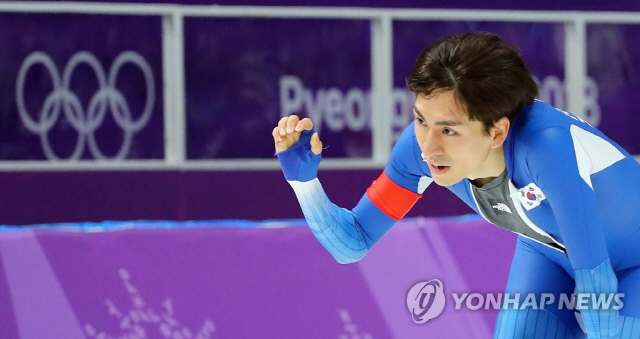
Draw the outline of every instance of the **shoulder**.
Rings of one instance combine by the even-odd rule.
[[[512,129],[515,147],[523,147],[527,149],[544,149],[549,147],[558,148],[562,148],[561,144],[570,144],[587,148],[592,148],[595,156],[598,150],[607,150],[626,153],[623,149],[594,126],[572,114],[561,110],[541,101],[537,101],[522,112],[522,116],[518,118]]]
[[[520,114],[512,128],[515,146],[524,146],[537,145],[544,141],[548,141],[552,142],[556,141],[564,135],[568,137],[572,125],[577,125],[582,128],[594,129],[583,121],[571,114],[558,109],[544,102],[536,100],[533,104],[526,107]]]
[[[507,157],[507,162],[511,164],[511,170],[515,173],[519,173],[519,177],[524,180],[535,180],[534,172],[540,173],[540,169],[556,168],[574,157],[574,145],[571,132],[572,126],[578,126],[585,129],[595,129],[571,114],[558,109],[546,103],[536,100],[533,104],[526,107],[520,114],[512,126],[510,140],[506,146],[505,153]]]
[[[534,174],[534,180],[544,177],[561,185],[567,185],[566,179],[571,175],[579,175],[587,184],[593,188],[590,177],[591,175],[604,170],[622,160],[635,161],[627,152],[596,128],[584,121],[570,114],[547,105],[550,109],[546,108],[538,112],[530,112],[527,120],[528,126],[521,126],[519,131],[520,135],[518,142],[514,143],[516,164],[526,167],[530,174]],[[532,113],[539,113],[535,118]]]

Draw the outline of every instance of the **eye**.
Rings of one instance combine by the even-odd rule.
[[[425,124],[424,120],[420,117],[416,116],[415,119],[420,125],[425,125]]]
[[[452,136],[457,134],[456,132],[450,129],[446,128],[444,130],[443,128],[443,133],[448,136]]]

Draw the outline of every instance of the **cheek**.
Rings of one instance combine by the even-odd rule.
[[[465,166],[473,166],[478,163],[483,161],[486,157],[488,152],[488,146],[485,147],[485,140],[477,140],[461,140],[464,142],[458,142],[454,144],[450,145],[449,152],[450,157],[460,165]]]
[[[479,140],[468,148],[469,162],[469,166],[476,167],[483,164],[486,160],[489,155],[491,149],[489,145],[486,140]]]

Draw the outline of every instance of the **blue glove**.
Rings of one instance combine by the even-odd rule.
[[[287,181],[296,181],[305,182],[310,181],[316,178],[318,167],[322,157],[321,154],[316,155],[311,150],[311,138],[314,133],[313,129],[309,131],[306,130],[302,132],[298,141],[290,148],[284,151],[275,154],[278,158]]]

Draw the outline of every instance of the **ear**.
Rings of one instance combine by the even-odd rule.
[[[503,117],[494,122],[494,125],[491,131],[492,140],[491,144],[491,148],[497,148],[502,146],[507,137],[510,127],[510,122],[507,117]]]

